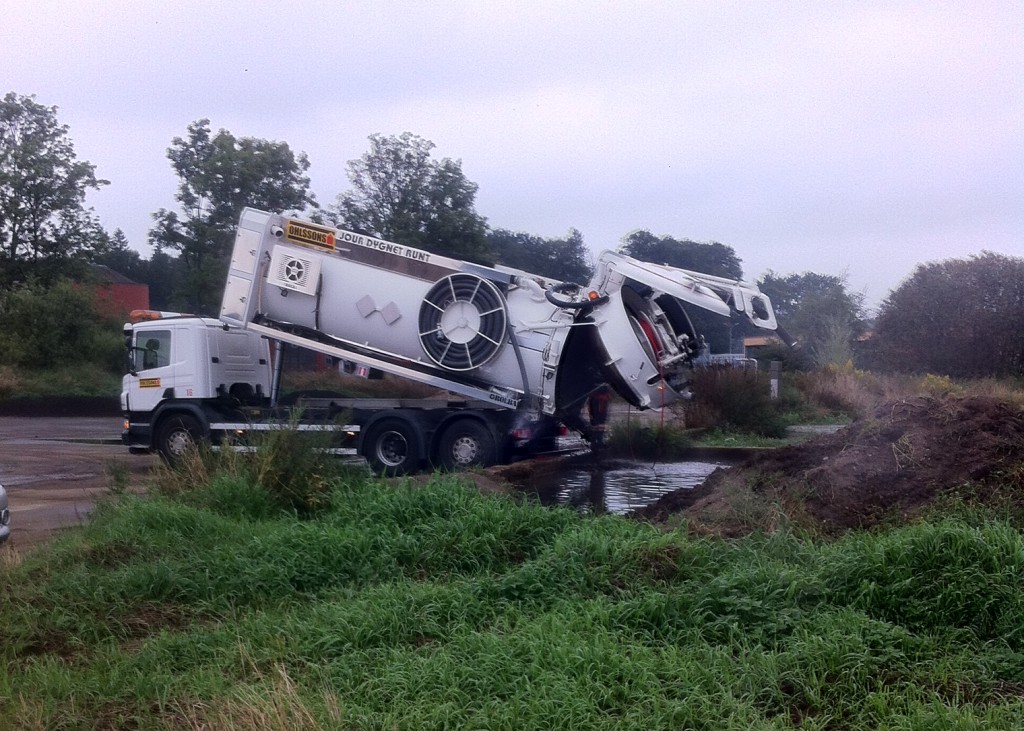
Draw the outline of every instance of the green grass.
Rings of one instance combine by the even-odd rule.
[[[81,397],[107,397],[116,399],[120,392],[121,376],[94,364],[80,363],[61,368],[46,370],[29,370],[0,366],[0,400],[10,398]]]
[[[653,425],[627,421],[612,424],[605,446],[605,453],[609,456],[618,456],[636,459],[659,459],[678,455],[680,451],[693,445],[694,439],[691,432],[672,424]]]
[[[1024,540],[1018,531],[990,517],[948,518],[826,543],[787,533],[733,540],[696,538],[612,516],[591,517],[478,494],[447,476],[425,482],[377,482],[356,471],[334,471],[315,510],[303,512],[253,481],[255,471],[218,469],[194,487],[170,489],[144,497],[121,495],[102,506],[88,526],[2,569],[0,717],[10,729],[91,728],[199,729],[458,728],[707,729],[1013,728],[1024,715]]]
[[[791,428],[787,429],[786,435],[781,438],[766,437],[748,433],[717,428],[706,430],[698,433],[694,436],[692,446],[707,447],[734,447],[767,449],[800,444],[817,438],[828,432],[821,432],[803,431]],[[836,420],[832,423],[824,422],[818,422],[831,426],[840,427],[849,423]]]
[[[748,433],[725,430],[716,428],[701,432],[695,440],[695,445],[705,447],[731,447],[754,448],[773,448],[787,445],[800,440],[791,438],[771,438]]]

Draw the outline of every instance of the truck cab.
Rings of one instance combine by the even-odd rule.
[[[158,449],[162,452],[170,448],[168,426],[172,418],[189,426],[200,425],[198,436],[205,436],[202,426],[213,419],[236,418],[240,407],[260,405],[270,394],[271,370],[268,341],[254,333],[240,328],[229,328],[216,319],[137,310],[123,329],[128,363],[122,381],[121,406],[125,416],[123,440],[129,447],[138,450]]]

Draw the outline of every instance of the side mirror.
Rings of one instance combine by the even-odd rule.
[[[136,364],[136,352],[138,349],[133,346],[130,337],[126,337],[125,342],[126,349],[125,358],[125,366],[126,370],[130,375],[134,376],[138,375]]]

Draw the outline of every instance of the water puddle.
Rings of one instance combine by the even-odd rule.
[[[682,488],[693,488],[701,484],[712,472],[721,467],[729,467],[730,463],[719,461],[687,461],[650,463],[622,462],[570,464],[558,470],[534,475],[522,485],[524,492],[547,505],[569,505],[586,514],[614,513],[624,514],[652,503],[663,495]]]

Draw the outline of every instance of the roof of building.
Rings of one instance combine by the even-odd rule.
[[[111,284],[140,285],[142,283],[137,282],[105,265],[93,264],[91,267],[92,274],[102,283]]]

